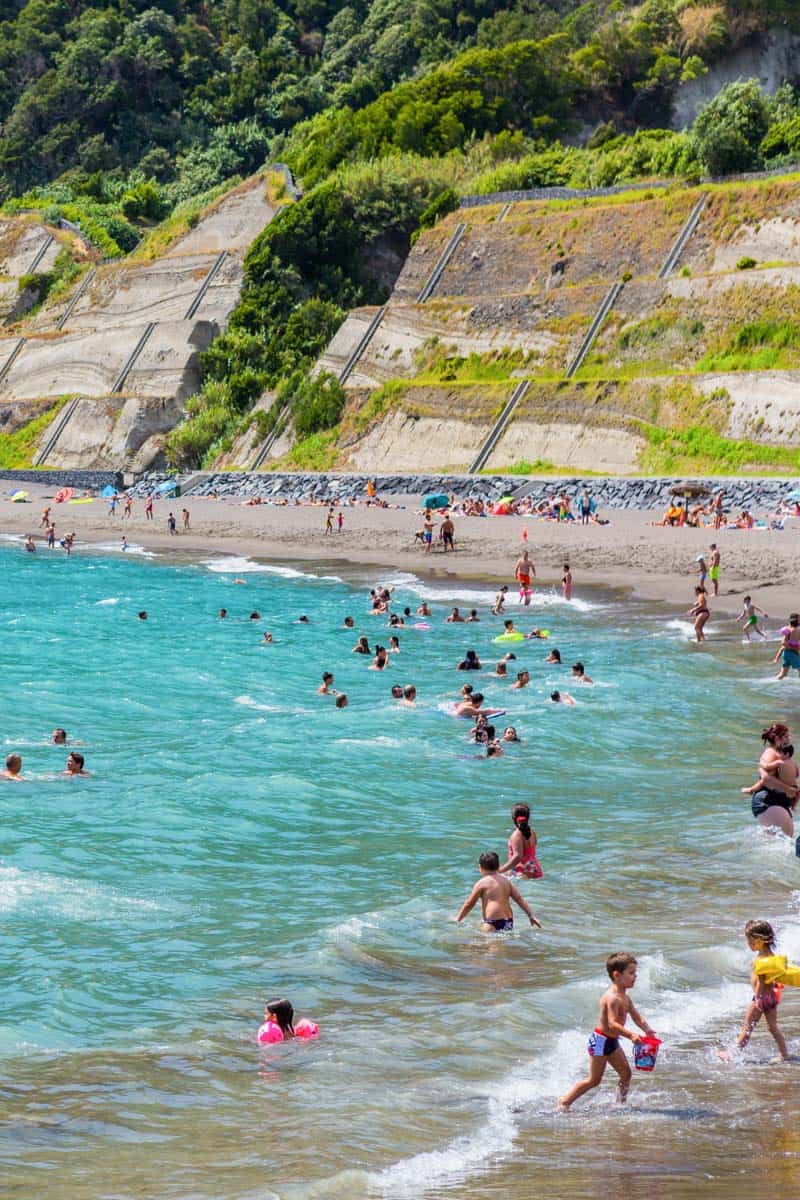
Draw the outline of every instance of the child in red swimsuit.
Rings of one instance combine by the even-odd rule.
[[[512,807],[512,818],[515,828],[508,841],[508,860],[500,869],[500,873],[514,872],[518,876],[537,880],[544,875],[536,856],[537,842],[536,832],[530,828],[530,806],[521,802]]]

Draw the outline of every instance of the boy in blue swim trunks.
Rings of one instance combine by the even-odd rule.
[[[531,911],[530,907],[514,885],[506,876],[499,873],[500,861],[496,852],[486,852],[481,854],[478,861],[481,877],[462,906],[455,920],[459,922],[466,916],[480,899],[482,907],[483,921],[481,928],[485,932],[501,932],[513,930],[513,915],[511,907],[512,900],[527,914],[531,925],[541,928],[541,924]]]
[[[631,1078],[631,1069],[626,1056],[619,1044],[619,1038],[626,1038],[635,1043],[641,1040],[639,1035],[625,1026],[626,1018],[630,1018],[645,1034],[654,1035],[654,1031],[636,1010],[627,992],[635,984],[637,975],[637,961],[633,955],[616,952],[607,959],[606,968],[612,983],[601,998],[598,1024],[589,1038],[588,1051],[590,1058],[589,1074],[558,1101],[559,1111],[567,1111],[577,1098],[599,1085],[609,1063],[619,1076],[618,1099],[622,1104],[626,1100]]]

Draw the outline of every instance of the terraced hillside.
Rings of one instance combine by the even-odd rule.
[[[199,356],[225,324],[240,295],[245,251],[273,214],[262,177],[255,177],[226,194],[157,257],[149,259],[147,242],[125,261],[86,263],[76,283],[0,337],[0,429],[5,412],[9,429],[17,416],[52,410],[52,421],[43,431],[35,458],[41,465],[80,467],[125,466],[133,470],[146,468],[160,453],[162,436],[181,418],[184,402],[200,385]],[[25,264],[34,251],[33,239],[19,222],[7,223],[18,232],[9,262]],[[65,422],[64,396],[70,401]],[[0,254],[4,245],[0,226]]]
[[[351,312],[318,365],[344,378],[350,398],[332,455],[333,462],[366,470],[469,468],[485,448],[481,469],[502,470],[518,464],[546,464],[607,471],[713,469],[717,458],[734,455],[736,469],[765,470],[793,465],[800,426],[800,176],[740,183],[659,189],[600,198],[528,202],[461,209],[419,236],[372,338],[353,363],[354,354],[379,309]],[[604,297],[613,302],[584,358],[575,361]],[[486,439],[513,394],[515,401],[491,448]],[[443,253],[455,243],[452,255],[436,277]],[[436,284],[427,299],[420,299],[432,274]],[[683,230],[687,240],[670,256]]]

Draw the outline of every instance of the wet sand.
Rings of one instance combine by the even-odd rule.
[[[672,610],[685,611],[692,601],[696,558],[716,539],[722,554],[720,596],[710,599],[712,613],[736,614],[744,592],[751,592],[756,603],[780,620],[800,606],[797,565],[800,554],[800,521],[791,521],[786,531],[659,528],[653,524],[657,511],[607,510],[609,526],[561,524],[523,517],[456,517],[456,550],[446,554],[436,544],[429,556],[414,541],[414,532],[421,527],[420,509],[414,498],[396,498],[405,508],[344,507],[344,529],[325,536],[326,505],[245,507],[239,500],[195,498],[154,501],[154,520],[145,520],[143,499],[135,501],[131,519],[107,515],[107,502],[97,498],[92,504],[52,504],[53,488],[26,484],[31,501],[23,505],[0,500],[0,532],[44,538],[39,519],[46,504],[51,504],[58,537],[74,529],[78,543],[119,544],[124,532],[130,542],[160,553],[190,557],[229,554],[272,561],[337,563],[375,567],[375,580],[392,572],[407,571],[436,578],[513,583],[513,569],[527,528],[527,546],[536,565],[538,583],[546,587],[559,586],[565,561],[571,564],[576,595],[586,588],[614,589],[640,599],[664,601]],[[180,529],[174,537],[167,532],[168,513],[174,512]],[[184,503],[191,513],[191,529],[183,532],[181,514]]]

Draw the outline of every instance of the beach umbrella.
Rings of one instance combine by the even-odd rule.
[[[56,503],[61,503],[70,500],[73,495],[73,489],[69,487],[66,487],[59,490],[55,495],[54,499]]]
[[[111,485],[107,485],[103,489],[101,495],[104,498],[108,499],[114,497],[117,493],[117,489]]]
[[[800,502],[800,490],[794,489],[787,494],[785,498],[786,499],[791,501]]]
[[[28,497],[28,492],[23,490],[16,490],[11,494],[11,498],[12,502],[24,502]]]
[[[156,488],[156,492],[164,494],[177,491],[177,482],[173,480],[169,480],[159,484]]]
[[[440,509],[449,507],[449,495],[442,493],[440,494],[430,494],[423,496],[422,504],[425,509]]]

